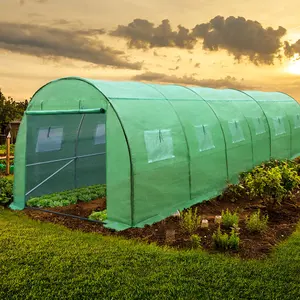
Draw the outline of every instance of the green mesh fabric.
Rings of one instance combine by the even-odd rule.
[[[295,157],[299,155],[299,143],[297,146],[297,141],[299,141],[300,133],[299,128],[295,128],[294,123],[295,118],[299,112],[299,105],[293,98],[281,93],[273,93],[250,91],[246,91],[247,94],[257,101],[257,102],[263,110],[267,118],[270,132],[270,139],[271,157],[273,158],[282,159],[291,157]]]
[[[149,84],[133,82],[114,82],[91,80],[76,78],[66,78],[51,82],[39,90],[34,96],[28,108],[28,113],[23,119],[17,140],[15,164],[16,168],[13,209],[23,209],[28,198],[32,196],[41,195],[89,185],[107,183],[107,227],[119,230],[131,227],[139,227],[156,222],[170,215],[178,209],[186,208],[220,194],[229,182],[236,183],[240,173],[271,158],[290,158],[298,156],[300,152],[300,115],[299,104],[293,99],[283,93],[269,93],[249,91],[243,92],[228,89],[218,90],[207,88]],[[105,108],[105,114],[97,113],[82,113],[87,110]]]
[[[105,130],[104,135],[99,132],[99,128],[105,127],[105,115],[101,114],[78,114],[74,115],[27,115],[27,142],[26,146],[27,152],[26,171],[27,177],[26,184],[27,198],[73,189],[96,184],[102,184],[106,182],[105,173],[106,167],[105,150]],[[34,188],[48,178],[49,179],[37,188]],[[49,178],[53,174],[59,170],[57,174]]]

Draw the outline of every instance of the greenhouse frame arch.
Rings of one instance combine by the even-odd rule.
[[[300,155],[300,111],[298,102],[288,95],[278,92],[241,91],[230,89],[221,90],[209,88],[151,84],[132,82],[116,82],[92,80],[75,77],[67,77],[50,82],[35,93],[26,111],[19,130],[15,153],[14,200],[10,208],[18,210],[25,209],[28,198],[32,197],[100,183],[107,183],[107,220],[106,227],[118,230],[134,227],[140,227],[160,221],[175,212],[216,196],[230,183],[237,183],[239,174],[271,158],[282,159],[291,159]]]

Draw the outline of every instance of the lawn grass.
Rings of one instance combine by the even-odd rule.
[[[300,225],[294,234],[277,248],[270,259],[262,261],[243,261],[223,255],[210,255],[196,250],[179,252],[169,249],[113,237],[104,237],[98,234],[72,232],[65,228],[57,225],[37,222],[29,219],[20,212],[11,212],[5,209],[0,210],[0,299],[138,299],[281,299],[300,299]]]

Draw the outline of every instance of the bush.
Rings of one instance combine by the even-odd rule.
[[[261,216],[260,211],[259,209],[258,211],[253,213],[250,217],[250,218],[246,220],[246,228],[251,232],[260,232],[265,231],[267,227],[268,218],[267,214],[266,216]]]
[[[12,202],[13,198],[13,181],[14,180],[3,177],[0,177],[0,204],[4,205],[8,205]]]
[[[227,197],[234,202],[242,199],[249,198],[249,200],[262,199],[265,204],[272,206],[281,204],[283,200],[291,198],[296,189],[300,187],[300,164],[295,161],[285,160],[271,160],[265,163],[248,172],[244,172],[240,174],[240,183],[236,185],[230,184],[223,193],[221,197]]]
[[[246,191],[244,186],[242,185],[244,184],[228,184],[228,185],[224,192],[222,193],[221,197],[222,199],[226,198],[230,200],[232,202],[236,202],[241,199],[246,197]]]
[[[285,197],[290,196],[295,189],[299,186],[300,182],[300,177],[295,169],[289,166],[289,163],[284,162],[279,165],[271,168],[267,167],[260,166],[255,168],[252,172],[247,174],[244,179],[244,184],[248,191],[249,196],[253,199],[254,198],[259,198],[263,199],[265,203],[270,205],[281,204]]]
[[[183,231],[189,233],[187,234],[191,234],[195,232],[199,226],[201,221],[201,217],[199,216],[197,216],[197,207],[193,212],[192,208],[187,209],[189,210],[184,211],[181,213],[180,222],[180,226]]]
[[[239,219],[239,217],[235,211],[235,213],[231,213],[227,208],[226,212],[222,211],[222,223],[225,228],[231,228],[234,224],[237,225],[238,225]]]
[[[195,234],[194,234],[192,235],[191,235],[190,239],[191,243],[191,247],[195,249],[200,248],[201,248],[201,237],[199,235]]]
[[[4,145],[0,145],[0,156],[5,156],[6,154],[7,147],[6,144]],[[10,154],[13,155],[14,155],[15,147],[15,145],[14,144],[10,144]]]
[[[239,235],[239,228],[237,226],[233,226],[233,228],[232,228],[228,242],[229,248],[231,249],[236,250],[240,247],[239,246],[240,239],[238,235]]]
[[[238,229],[237,227],[233,227],[231,231],[230,236],[226,233],[222,234],[220,227],[221,226],[219,226],[217,231],[214,233],[212,237],[214,246],[217,249],[226,250],[230,249],[237,250],[239,247],[240,238],[238,236]]]
[[[88,218],[91,220],[95,220],[102,221],[102,222],[106,220],[107,218],[107,211],[105,210],[103,211],[97,211],[99,212],[93,211],[92,213]]]

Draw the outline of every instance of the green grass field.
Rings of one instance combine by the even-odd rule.
[[[197,250],[180,252],[169,249],[163,249],[153,245],[147,245],[134,241],[127,241],[123,239],[79,232],[72,232],[60,226],[30,220],[21,213],[12,212],[2,209],[0,215],[0,299],[141,299],[280,299],[286,299],[293,300],[300,299],[300,226],[290,239],[279,246],[269,259],[262,261],[243,261],[222,255],[209,255]]]

